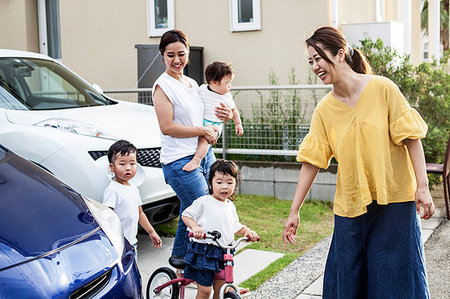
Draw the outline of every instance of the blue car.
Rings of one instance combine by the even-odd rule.
[[[100,203],[85,198],[48,172],[8,150],[0,145],[0,298],[142,298],[141,278],[134,257],[133,247],[124,239],[119,219],[113,211]]]

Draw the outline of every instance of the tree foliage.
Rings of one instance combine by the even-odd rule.
[[[449,0],[440,0],[440,41],[443,46],[444,50],[449,50]],[[424,31],[428,34],[428,0],[425,0],[422,8],[421,15],[421,26]]]

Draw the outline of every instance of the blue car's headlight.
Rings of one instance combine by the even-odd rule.
[[[84,197],[86,203],[92,214],[96,220],[100,225],[102,229],[106,234],[116,250],[118,254],[119,258],[119,266],[122,268],[121,258],[125,247],[124,240],[123,231],[121,223],[119,218],[113,210],[106,206],[94,200],[88,199]]]
[[[36,123],[35,126],[46,127],[57,129],[76,134],[107,139],[117,140],[118,138],[102,129],[96,127],[90,124],[74,120],[61,118],[52,118],[47,120]]]

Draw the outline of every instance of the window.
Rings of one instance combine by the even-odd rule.
[[[230,0],[230,12],[231,10],[230,19],[231,31],[242,31],[261,30],[261,19],[260,4],[260,0]]]
[[[148,12],[148,33],[150,37],[155,37],[162,36],[164,32],[169,30],[174,29],[174,0],[147,0],[148,4],[147,6]]]
[[[10,106],[14,109],[21,109],[22,106],[32,110],[49,110],[104,105],[108,104],[107,100],[100,95],[95,90],[65,68],[54,62],[39,59],[15,58],[0,58],[0,107]],[[14,97],[19,104],[12,105],[11,98]]]

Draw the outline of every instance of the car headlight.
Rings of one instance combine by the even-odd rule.
[[[48,127],[57,129],[76,134],[94,137],[109,139],[117,140],[118,138],[104,130],[96,127],[90,124],[74,120],[61,118],[52,118],[36,123],[35,126]]]
[[[108,207],[94,200],[83,197],[86,203],[92,214],[110,240],[117,252],[119,256],[119,263],[118,263],[123,271],[123,267],[121,262],[121,258],[125,247],[123,231],[120,219],[114,211]]]

